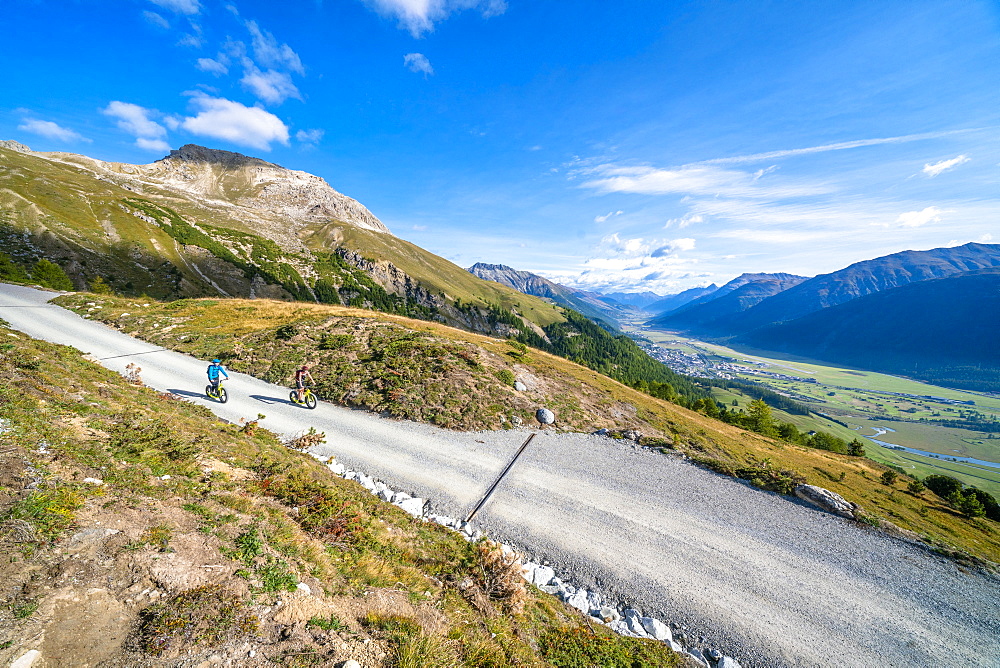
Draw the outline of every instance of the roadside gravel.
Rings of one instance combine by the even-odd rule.
[[[688,626],[687,635],[738,659],[743,666],[1000,666],[1000,578],[977,571],[967,571],[922,549],[788,499],[760,491],[678,460],[591,435],[541,432],[475,521],[491,536],[521,547],[536,561],[548,560],[565,580],[607,593],[611,602],[624,601],[650,615]],[[287,390],[237,373],[227,385],[233,399],[223,406],[203,398],[205,362],[162,350],[43,302],[52,294],[0,284],[0,317],[36,338],[73,345],[120,372],[130,361],[140,364],[146,384],[210,406],[220,417],[234,422],[264,413],[262,425],[287,436],[314,427],[328,435],[318,453],[385,481],[391,487],[433,500],[435,513],[464,517],[530,431],[458,433],[324,404],[312,412],[287,402]]]

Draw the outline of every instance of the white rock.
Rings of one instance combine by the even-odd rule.
[[[545,408],[539,408],[536,412],[535,416],[537,421],[543,425],[553,424],[555,421],[555,417],[554,413],[550,410]]]
[[[385,489],[379,492],[378,491],[378,496],[384,501],[391,502],[395,492],[389,489]]]
[[[588,601],[590,610],[597,610],[601,608],[603,604],[603,596],[598,592],[594,591],[589,593],[588,597]]]
[[[341,663],[342,668],[362,668],[360,663],[357,661],[352,659],[345,661],[342,665]]]
[[[727,656],[723,656],[719,662],[716,668],[742,668],[736,659]]]
[[[311,588],[305,583],[301,582],[297,584],[297,590],[301,591],[308,595],[311,595]]]
[[[586,589],[581,588],[571,595],[566,601],[571,606],[585,613],[589,613],[590,609],[588,597],[588,593]]]
[[[524,391],[528,388],[527,387],[524,383],[520,381],[516,381],[514,384],[514,389],[517,391]]]
[[[703,656],[699,650],[695,649],[688,649],[687,652],[688,656],[692,658],[696,664],[705,668],[710,668],[708,660]]]
[[[811,485],[800,484],[795,487],[794,492],[796,496],[825,510],[849,519],[853,519],[856,506],[839,495],[827,489]]]
[[[409,514],[415,517],[422,517],[425,500],[418,497],[413,498],[408,498],[400,502],[394,503],[396,505]]]
[[[374,493],[379,494],[387,488],[384,482],[379,481],[375,481],[374,486],[375,486]]]
[[[170,480],[171,478],[172,477],[168,474],[167,474],[160,477],[161,480]]]
[[[643,626],[639,612],[633,609],[627,609],[624,611],[625,621],[627,627],[631,633],[638,637],[647,637],[648,634]]]
[[[397,505],[406,500],[412,498],[410,495],[404,492],[396,492],[392,498],[392,503],[397,504]]]
[[[98,485],[105,485],[103,480],[91,477],[83,478],[83,483]]]
[[[30,668],[41,655],[40,651],[34,649],[29,651],[10,664],[10,668]]]
[[[536,585],[548,585],[551,581],[555,574],[554,570],[547,566],[540,566],[535,568],[532,574],[531,582]]]
[[[529,561],[522,564],[522,577],[529,582],[533,582],[533,573],[535,569],[540,567],[540,564],[533,562]]]
[[[346,471],[346,467],[342,464],[335,462],[331,462],[327,467],[330,471],[337,475],[343,476]]]
[[[671,650],[677,653],[683,652],[683,648],[680,644],[673,640],[666,641],[667,642]]]
[[[648,617],[642,617],[640,621],[647,634],[657,640],[662,641],[668,641],[672,640],[672,634],[668,626],[662,622],[654,618]]]
[[[612,622],[619,621],[621,618],[618,612],[612,607],[606,606],[599,609],[597,616],[603,621],[610,624]]]

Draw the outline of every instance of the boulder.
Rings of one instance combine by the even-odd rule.
[[[514,386],[513,386],[516,391],[523,391],[527,390],[527,386],[522,382],[518,380],[519,381],[515,381]]]
[[[400,508],[409,514],[415,517],[422,517],[425,501],[425,500],[418,497],[408,498],[395,504]]]
[[[826,489],[812,485],[800,484],[794,488],[794,493],[798,498],[802,499],[827,511],[849,519],[854,519],[854,512],[858,509],[857,505],[848,501],[838,494]]]
[[[555,415],[551,410],[544,408],[539,408],[536,412],[535,418],[540,424],[545,425],[553,424],[555,421]]]
[[[692,648],[687,650],[687,654],[693,661],[697,665],[703,668],[710,668],[709,662],[706,657],[704,657],[700,651]]]
[[[642,623],[642,617],[638,611],[633,609],[626,609],[624,612],[624,617],[627,627],[631,634],[637,637],[647,637],[648,635]]]
[[[32,649],[10,664],[10,668],[30,668],[41,655],[41,654],[37,649]]]
[[[642,617],[640,620],[643,628],[650,637],[660,641],[672,641],[672,634],[668,626],[659,620],[649,617]]]
[[[531,583],[539,586],[549,584],[555,576],[555,573],[553,569],[547,566],[539,566],[532,571]]]
[[[584,613],[589,613],[590,608],[587,590],[581,588],[571,595],[566,601],[571,606],[579,610]]]
[[[742,668],[736,659],[727,656],[723,656],[717,665],[717,668]]]
[[[621,619],[619,613],[613,608],[609,606],[604,606],[598,610],[597,617],[606,623],[610,624]]]

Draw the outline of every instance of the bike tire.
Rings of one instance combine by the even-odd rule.
[[[297,391],[293,390],[289,393],[289,401],[293,403],[294,404],[299,404]]]
[[[312,392],[308,392],[305,397],[305,406],[309,409],[315,409],[317,405],[317,397]]]
[[[205,393],[208,398],[214,398],[213,392],[213,388],[211,384],[208,384],[205,389]]]
[[[224,388],[220,388],[218,394],[218,398],[219,402],[225,404],[228,400],[228,392]]]

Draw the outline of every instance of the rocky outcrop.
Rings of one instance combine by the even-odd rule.
[[[794,494],[799,498],[830,512],[849,519],[854,519],[859,506],[848,501],[838,494],[827,489],[812,485],[800,484],[794,490]]]
[[[147,166],[137,166],[141,174],[158,178],[170,186],[196,194],[219,198],[239,206],[281,214],[299,222],[342,221],[362,228],[389,234],[388,228],[364,206],[355,200],[335,190],[322,178],[305,172],[287,169],[260,159],[236,153],[189,144],[171,152],[168,156]]]
[[[11,150],[22,153],[33,153],[32,149],[14,140],[0,140],[0,148]]]

